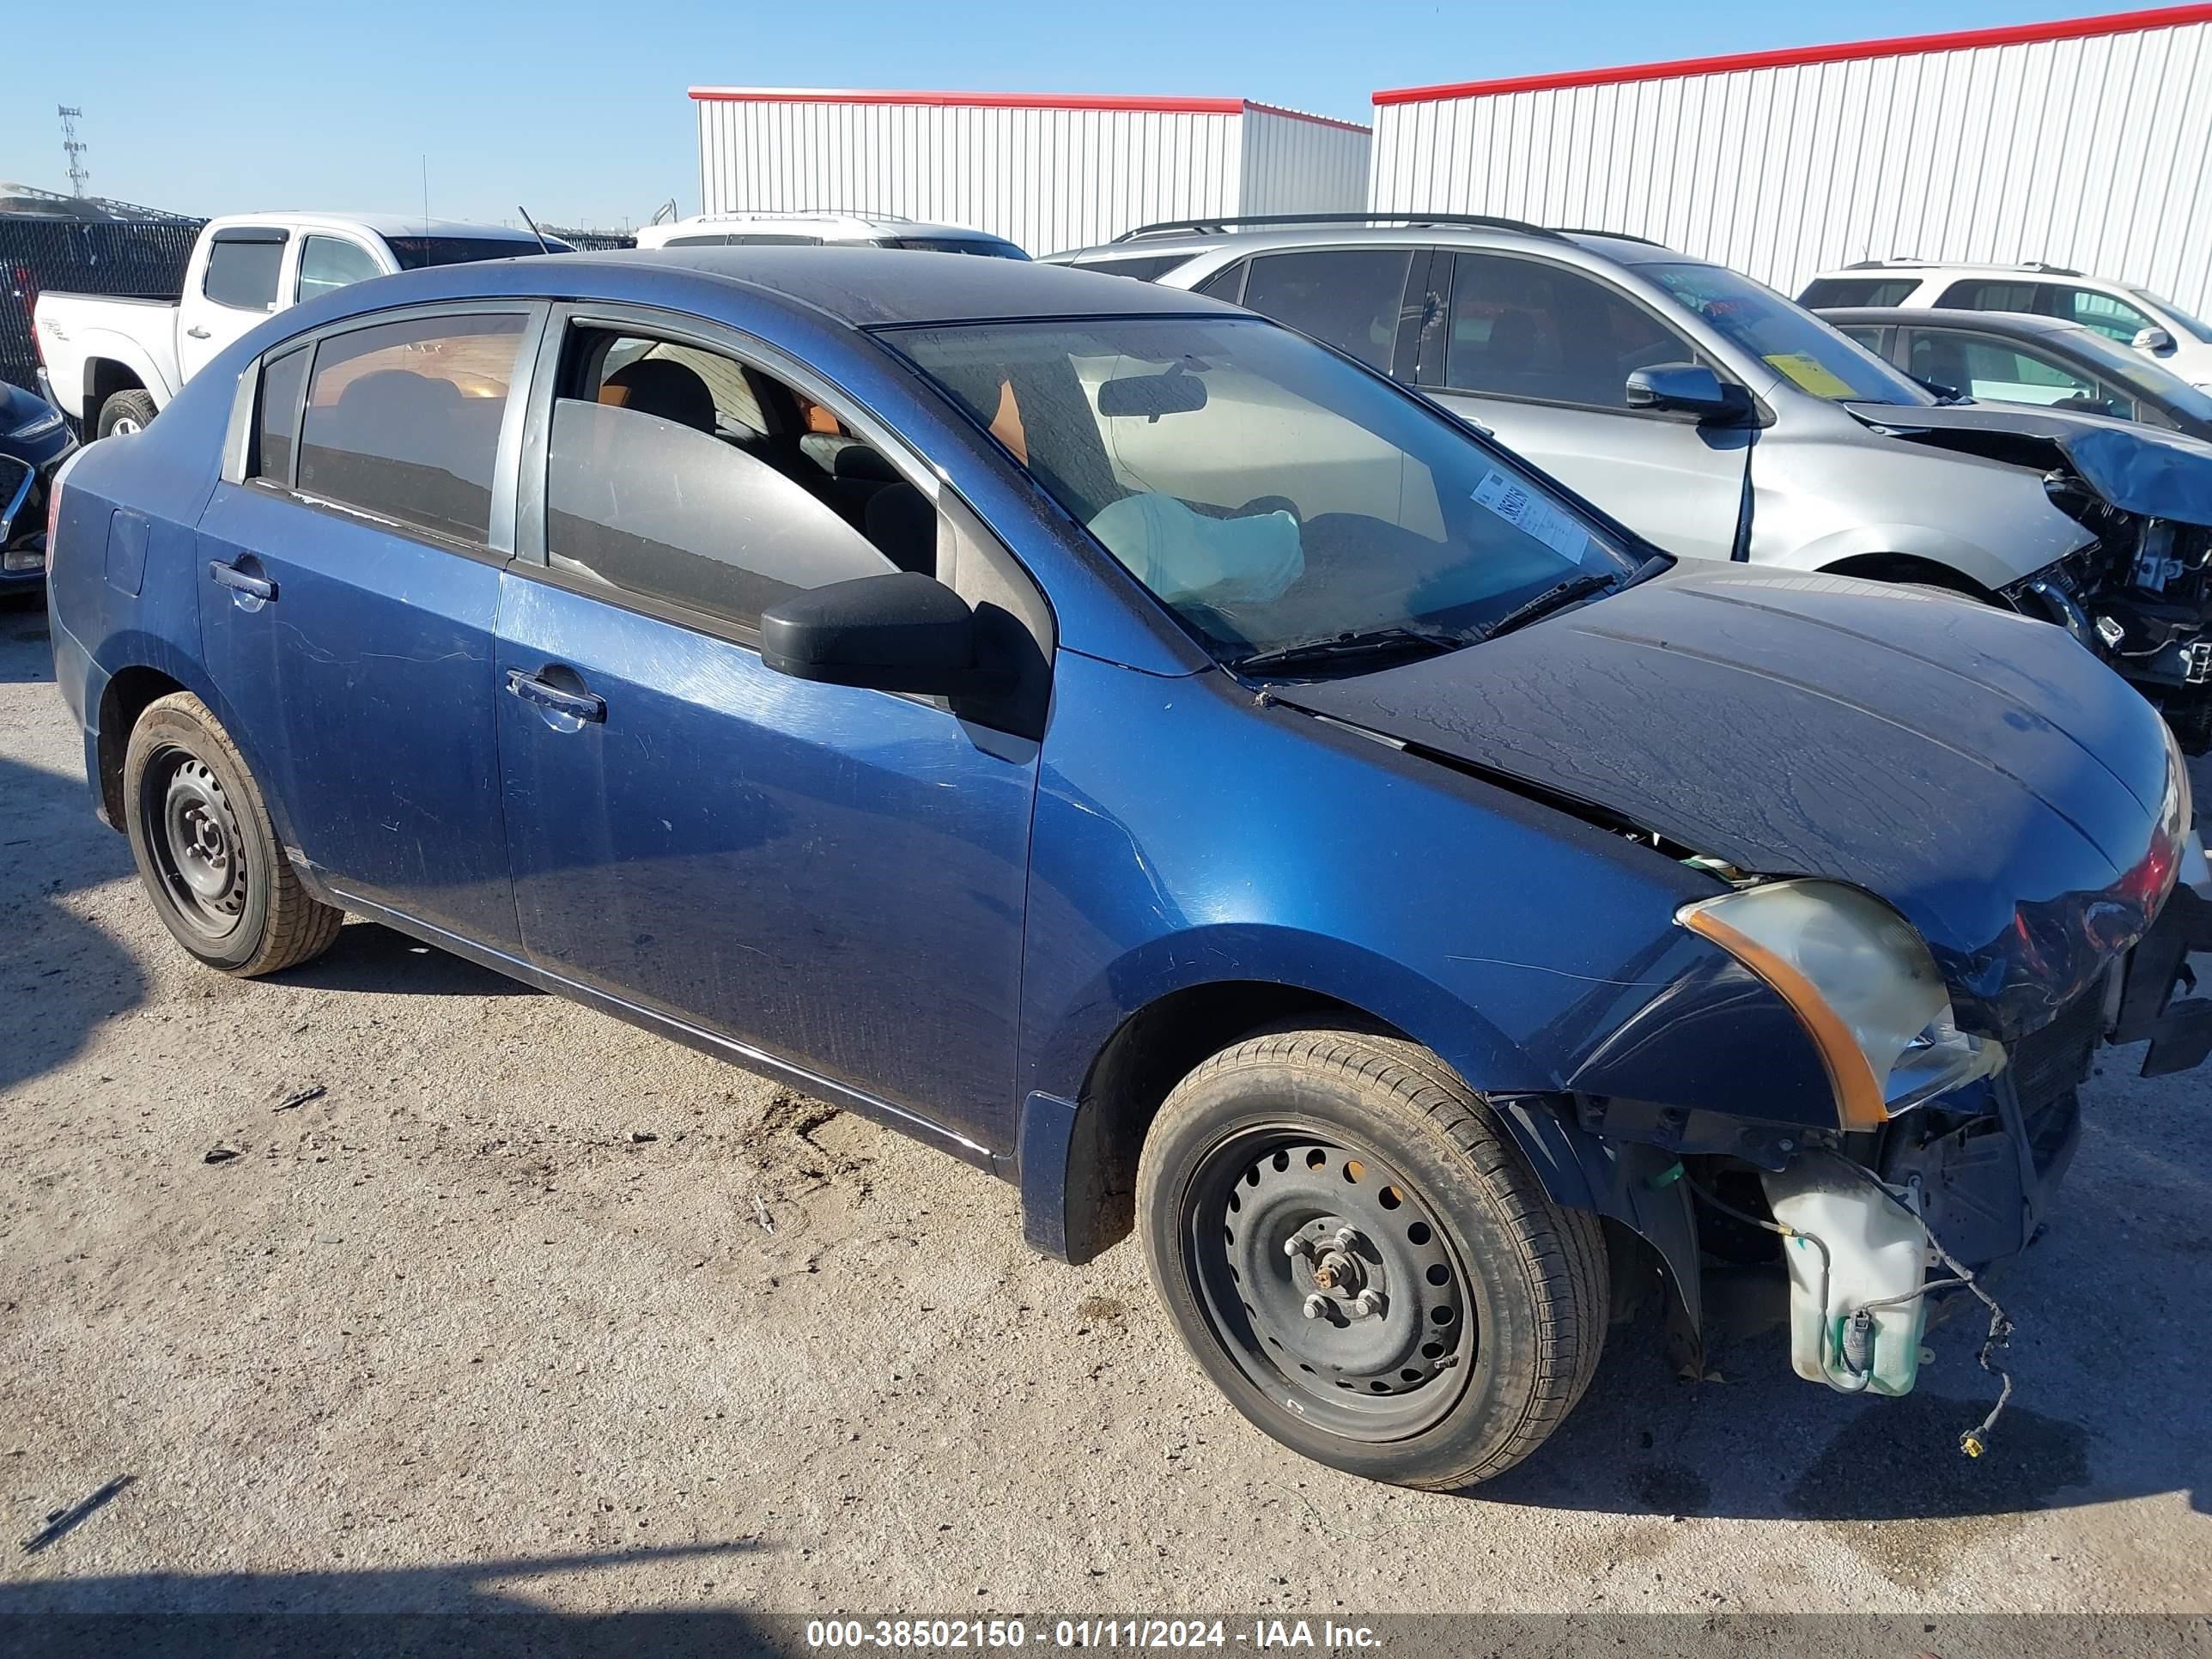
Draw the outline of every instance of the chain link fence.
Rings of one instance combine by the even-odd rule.
[[[34,390],[38,362],[32,326],[32,307],[41,291],[68,291],[110,296],[174,300],[180,295],[191,252],[204,220],[91,222],[24,216],[0,216],[0,380]],[[635,246],[632,236],[546,228],[548,232],[581,251],[596,252]]]

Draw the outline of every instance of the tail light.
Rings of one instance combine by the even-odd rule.
[[[21,301],[25,320],[31,334],[36,359],[40,367],[46,367],[42,343],[40,340],[34,314],[39,289],[36,279],[28,266],[18,264],[12,270],[12,285]]]

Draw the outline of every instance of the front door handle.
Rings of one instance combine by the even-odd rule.
[[[186,329],[185,332],[191,338],[204,340],[210,337],[210,331],[204,327],[195,325]]]
[[[539,677],[520,669],[509,669],[506,678],[506,690],[517,697],[551,714],[578,722],[603,722],[606,716],[605,700],[592,693],[572,691],[551,684]]]
[[[243,598],[264,604],[276,600],[278,587],[273,581],[254,575],[235,565],[216,560],[209,562],[208,575],[218,584],[231,589]]]

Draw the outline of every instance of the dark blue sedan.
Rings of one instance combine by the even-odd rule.
[[[1060,268],[872,251],[727,249],[471,264],[362,283],[273,319],[214,361],[145,434],[90,446],[62,477],[50,594],[58,683],[80,720],[96,810],[129,837],[151,903],[186,951],[228,974],[279,973],[327,947],[350,912],[900,1127],[1018,1183],[1029,1238],[1077,1261],[1138,1231],[1159,1291],[1197,1361],[1262,1430],[1340,1468],[1425,1486],[1477,1481],[1529,1454],[1575,1404],[1596,1365],[1614,1281],[1664,1273],[1680,1341],[1697,1345],[1701,1233],[1790,1274],[1795,1369],[1840,1391],[1905,1392],[1919,1358],[1929,1236],[1966,1269],[2023,1248],[2075,1145],[2080,1083],[2100,1042],[2148,1040],[2154,1071],[2203,1060],[2212,1004],[2173,1000],[2187,952],[2212,942],[2185,772],[2154,712],[2062,630],[1936,593],[1670,558],[1425,402],[1293,332],[1205,298]]]

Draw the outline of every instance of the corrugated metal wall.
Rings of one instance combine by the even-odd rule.
[[[1240,211],[1247,215],[1315,211],[1355,211],[1365,204],[1372,136],[1367,130],[1282,113],[1262,106],[1249,106],[1243,118],[1243,191]]]
[[[2200,21],[2119,32],[1753,68],[1616,80],[1400,102],[1378,94],[1370,205],[1378,210],[1472,211],[1630,232],[1734,266],[1790,293],[1821,269],[1893,254],[1950,261],[2044,261],[2147,285],[2201,316],[2212,304],[2212,26]]]
[[[822,209],[891,213],[988,229],[1037,254],[1105,241],[1134,226],[1164,220],[1265,211],[1360,209],[1365,203],[1368,133],[1363,129],[1284,115],[1227,100],[1178,100],[1206,108],[1099,108],[894,100],[888,94],[778,99],[747,90],[733,94],[697,91],[702,211]]]

